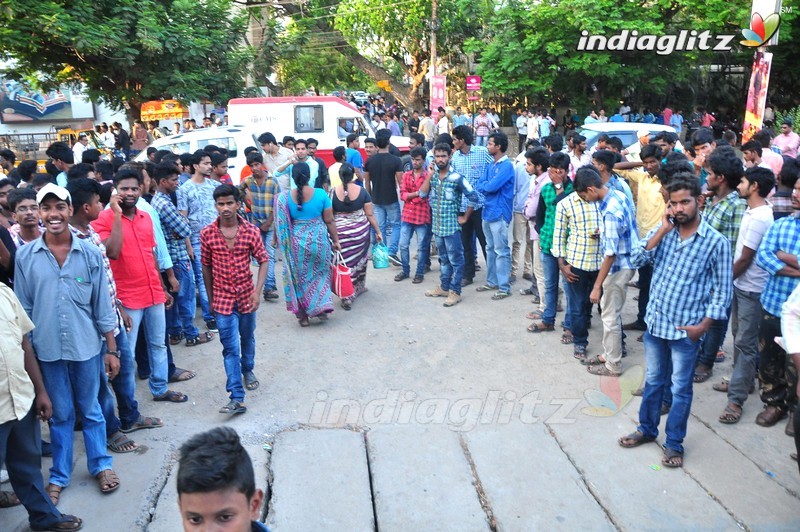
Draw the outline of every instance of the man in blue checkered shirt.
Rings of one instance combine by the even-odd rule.
[[[781,335],[782,306],[800,281],[800,266],[797,261],[800,256],[800,179],[793,188],[792,199],[793,214],[776,220],[762,239],[756,254],[756,264],[771,274],[761,294],[761,302],[764,312],[759,329],[759,342],[761,347],[758,372],[760,387],[760,397],[766,408],[756,417],[756,423],[762,426],[772,426],[786,416],[787,412],[793,412],[797,403],[796,390],[797,376],[791,363],[787,364],[785,351],[774,342],[774,338]],[[790,415],[786,430],[786,434],[793,435],[793,420]]]
[[[664,388],[672,383],[673,403],[666,422],[663,466],[668,467],[683,467],[683,446],[693,395],[693,373],[702,338],[714,320],[724,319],[732,296],[732,259],[729,241],[699,216],[701,189],[697,178],[688,173],[677,173],[667,187],[669,198],[662,223],[634,246],[631,261],[634,269],[650,262],[653,266],[653,275],[646,317],[647,329],[644,339],[647,370],[637,431],[619,439],[621,447],[629,448],[656,440]],[[668,369],[670,360],[672,364],[671,376]]]
[[[623,193],[604,184],[602,177],[593,167],[583,167],[577,171],[574,185],[577,194],[586,201],[599,204],[602,220],[600,228],[601,250],[604,258],[589,297],[592,304],[601,303],[603,330],[603,353],[586,361],[588,371],[593,374],[612,377],[618,377],[622,372],[622,331],[620,317],[626,298],[627,284],[632,278],[635,272],[631,260],[632,247],[638,240],[634,206],[631,200]]]

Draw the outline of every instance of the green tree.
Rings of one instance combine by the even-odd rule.
[[[130,117],[138,117],[141,104],[152,99],[175,98],[184,101],[209,100],[222,103],[241,94],[248,63],[252,58],[252,52],[242,45],[247,23],[247,13],[232,11],[233,0],[85,0],[75,1],[53,0],[16,0],[5,4],[0,11],[0,56],[12,64],[5,76],[34,80],[41,88],[51,88],[60,84],[84,84],[91,98],[117,109],[128,108]]]

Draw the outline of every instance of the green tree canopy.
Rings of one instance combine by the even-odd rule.
[[[60,84],[80,83],[85,85],[89,96],[116,109],[131,107],[131,116],[137,116],[140,104],[151,99],[174,98],[185,101],[209,100],[223,102],[242,93],[250,53],[242,44],[248,16],[244,11],[234,12],[232,0],[108,0],[76,1],[52,0],[16,0],[5,4],[0,11],[0,56],[11,62],[5,75],[30,81],[42,88],[51,88]]]

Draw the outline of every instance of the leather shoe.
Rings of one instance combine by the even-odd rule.
[[[761,413],[756,418],[756,424],[765,427],[770,427],[775,425],[779,421],[785,417],[787,413],[786,410],[780,407],[771,405],[767,405]]]
[[[646,329],[646,325],[641,323],[637,321],[622,325],[623,330],[632,330],[645,331]]]
[[[461,286],[464,287],[473,284],[473,279],[469,278],[462,278],[461,282]]]
[[[795,433],[794,428],[794,422],[793,420],[795,413],[790,411],[788,417],[787,425],[786,425],[785,429],[785,433],[787,436],[794,437]]]

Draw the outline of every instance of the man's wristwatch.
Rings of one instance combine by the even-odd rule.
[[[110,355],[114,356],[119,359],[120,357],[120,355],[118,351],[110,351],[110,350],[106,352],[106,355]]]

